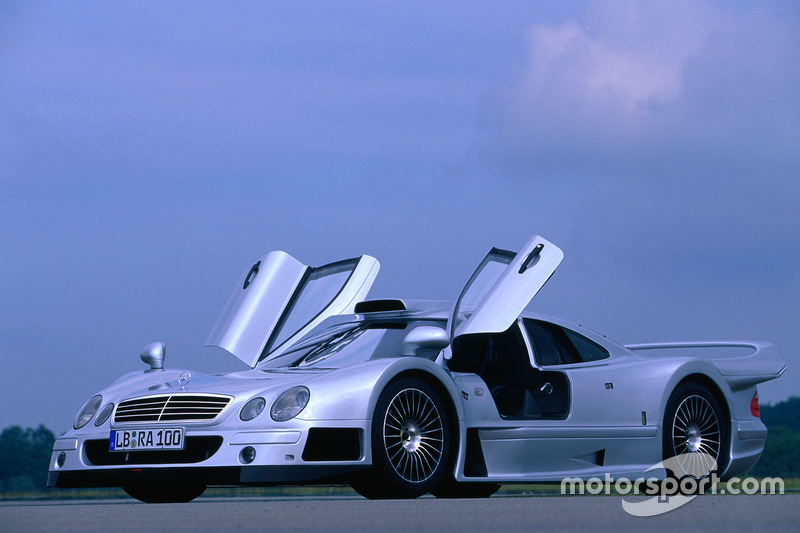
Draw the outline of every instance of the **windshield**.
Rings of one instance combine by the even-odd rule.
[[[373,359],[401,356],[404,337],[415,327],[421,325],[443,325],[435,322],[416,322],[412,323],[394,322],[371,323],[359,322],[351,322],[330,327],[300,343],[294,348],[259,366],[264,369],[285,368],[341,368]],[[420,356],[435,358],[436,354],[420,352]]]

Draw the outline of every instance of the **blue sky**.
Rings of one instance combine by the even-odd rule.
[[[9,1],[0,5],[0,376],[0,426],[43,424],[62,432],[86,398],[124,372],[140,369],[139,350],[154,339],[167,342],[167,366],[214,372],[243,368],[235,357],[202,345],[239,274],[266,252],[280,248],[312,266],[368,252],[383,263],[372,296],[452,299],[491,245],[513,249],[538,232],[565,250],[564,263],[530,308],[574,320],[624,343],[677,340],[760,339],[776,342],[791,365],[782,379],[759,387],[763,403],[799,394],[796,368],[800,362],[800,179],[800,9],[795,2],[363,2],[218,2],[122,3]]]

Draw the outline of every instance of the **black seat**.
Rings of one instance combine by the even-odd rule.
[[[485,382],[494,401],[500,415],[505,418],[538,418],[544,416],[560,416],[566,411],[560,400],[557,412],[551,413],[552,409],[546,411],[537,397],[544,394],[539,390],[548,378],[556,386],[566,379],[560,373],[556,382],[552,376],[545,378],[541,371],[532,368],[528,360],[528,353],[517,327],[513,326],[509,330],[498,334],[480,334],[466,335],[456,338],[453,347],[453,355],[447,364],[449,369],[456,372],[468,372],[476,374]],[[557,344],[553,340],[549,355],[551,359],[560,357]]]

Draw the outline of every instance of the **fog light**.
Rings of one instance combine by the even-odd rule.
[[[256,452],[254,448],[249,445],[241,450],[239,457],[241,463],[245,464],[249,464],[253,462],[255,458]]]
[[[56,463],[59,468],[64,466],[66,458],[66,453],[62,452],[58,455]]]

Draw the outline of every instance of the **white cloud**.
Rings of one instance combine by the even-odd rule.
[[[729,157],[738,161],[743,157],[774,161],[778,157],[797,158],[787,139],[799,138],[797,94],[800,90],[800,76],[789,66],[797,63],[800,46],[797,9],[789,6],[781,10],[760,6],[738,11],[729,5],[704,2],[663,3],[618,1],[593,3],[584,18],[555,25],[535,25],[529,31],[527,63],[515,86],[501,97],[494,130],[490,135],[497,159],[538,167],[563,168],[583,164],[590,168],[637,167],[636,162],[652,165],[677,158],[694,161]]]
[[[539,26],[532,29],[530,40],[530,71],[519,89],[521,98],[530,97],[529,105],[543,93],[552,92],[552,96],[568,94],[573,102],[578,101],[584,113],[592,110],[618,116],[626,122],[637,122],[647,118],[650,103],[667,104],[680,97],[682,89],[680,77],[680,59],[675,57],[655,58],[646,51],[631,49],[615,49],[600,40],[593,38],[575,22],[567,22],[555,28]],[[568,83],[566,85],[553,83],[557,80]]]

